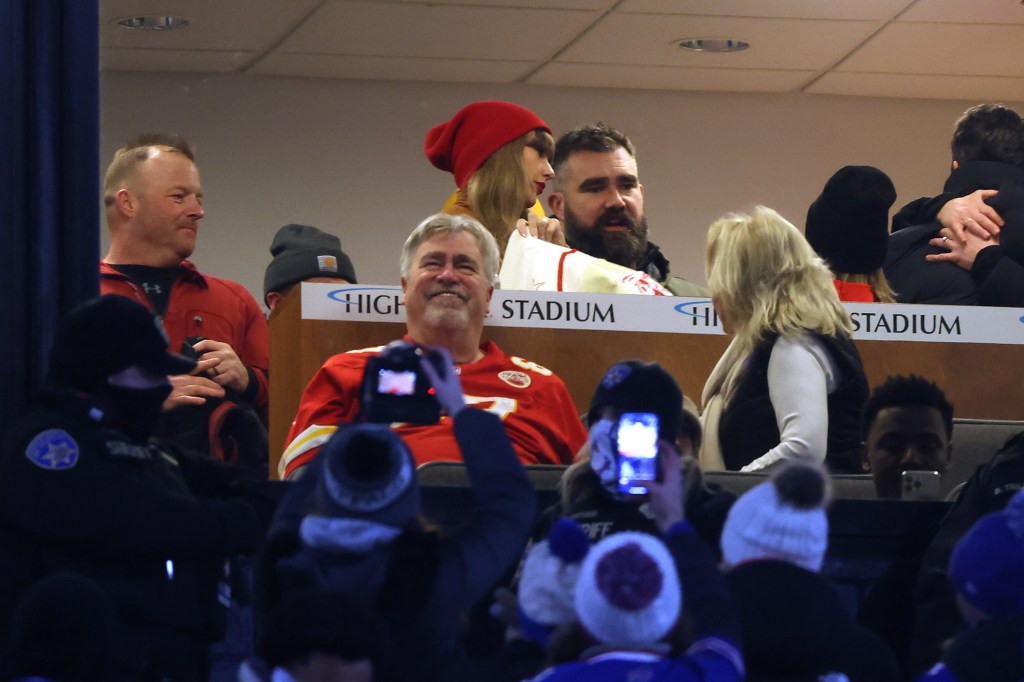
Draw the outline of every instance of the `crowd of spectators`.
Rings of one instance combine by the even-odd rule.
[[[903,506],[950,469],[954,407],[937,384],[921,376],[893,376],[871,391],[843,301],[1020,304],[1024,269],[1016,213],[1024,145],[1021,117],[1001,104],[972,106],[956,124],[947,191],[904,207],[887,229],[896,189],[880,169],[847,165],[827,181],[802,230],[768,207],[724,216],[708,228],[705,290],[670,274],[668,260],[649,239],[633,143],[605,124],[582,126],[558,138],[535,113],[507,102],[476,102],[428,132],[424,150],[432,164],[456,176],[454,202],[413,229],[399,258],[407,334],[389,346],[354,350],[329,358],[306,388],[280,460],[279,481],[268,481],[269,333],[255,299],[237,283],[202,273],[189,261],[204,211],[195,154],[181,137],[158,134],[137,137],[116,153],[102,188],[112,246],[99,266],[103,295],[71,311],[58,328],[38,408],[0,442],[0,680],[248,681],[375,680],[820,680],[1021,681],[1024,667],[1024,435],[1012,439],[967,481],[925,554],[897,563],[852,605],[830,577],[830,516],[835,478],[852,475],[873,488],[872,504]],[[708,378],[699,407],[658,363],[626,358],[606,369],[582,418],[557,373],[486,341],[483,327],[507,243],[513,233],[581,251],[654,279],[671,294],[709,297],[731,342]],[[355,284],[355,269],[338,238],[309,225],[289,224],[273,238],[263,300],[273,312],[301,280]],[[456,523],[431,519],[416,467],[437,460],[463,463],[469,502]],[[564,467],[556,496],[537,496],[524,467],[537,464]],[[738,495],[710,480],[725,471],[761,475]],[[548,180],[552,217],[535,212]]]

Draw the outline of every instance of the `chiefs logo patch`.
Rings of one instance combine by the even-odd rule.
[[[532,380],[529,375],[523,372],[511,370],[499,372],[498,377],[503,381],[509,385],[516,388],[528,388],[532,382]]]

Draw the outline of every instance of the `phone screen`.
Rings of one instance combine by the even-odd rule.
[[[647,494],[645,482],[658,480],[658,416],[651,413],[623,413],[619,420],[616,439],[617,447],[618,485],[620,492],[633,495]]]
[[[377,391],[382,394],[395,395],[400,396],[413,395],[415,391],[416,374],[412,371],[398,371],[386,369],[379,369],[378,376]]]

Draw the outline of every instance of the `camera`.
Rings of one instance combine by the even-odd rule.
[[[401,422],[419,424],[434,424],[440,420],[441,408],[430,380],[422,370],[420,359],[425,356],[442,375],[445,371],[443,357],[415,344],[403,341],[395,341],[384,348],[380,355],[371,358],[367,361],[361,389],[361,415],[364,421],[382,423]]]
[[[660,480],[660,458],[658,452],[659,423],[658,416],[652,413],[633,413],[627,412],[620,415],[613,437],[616,448],[616,473],[618,492],[629,495],[643,495],[648,493],[646,483]]]

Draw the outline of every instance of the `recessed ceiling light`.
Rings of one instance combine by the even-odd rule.
[[[125,28],[152,31],[159,31],[179,29],[188,25],[189,23],[188,19],[180,16],[166,15],[147,15],[143,16],[127,17],[116,21],[118,25]]]
[[[699,52],[713,52],[717,53],[742,51],[750,47],[749,43],[736,39],[714,38],[692,38],[675,41],[674,43],[684,49]]]

